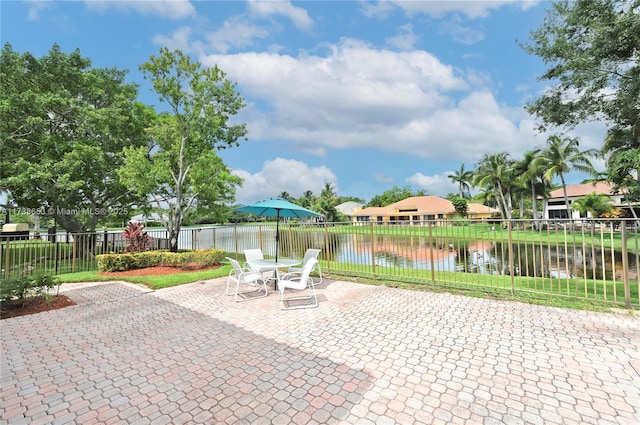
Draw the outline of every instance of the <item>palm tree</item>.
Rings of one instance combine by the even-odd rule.
[[[504,190],[509,185],[508,170],[511,163],[508,153],[504,152],[491,155],[485,154],[478,163],[473,181],[475,187],[487,187],[492,189],[495,193],[504,217],[511,220],[511,207],[510,194]]]
[[[612,200],[609,196],[597,194],[594,192],[577,200],[572,203],[572,208],[584,215],[588,212],[591,213],[593,218],[599,218],[603,214],[612,210],[613,208]]]
[[[314,197],[312,190],[308,190],[303,193],[303,194],[301,198],[299,199],[300,205],[306,208],[311,208],[311,207],[315,201],[315,195]]]
[[[339,214],[336,208],[338,197],[332,184],[327,182],[322,190],[320,195],[316,202],[316,210],[325,216],[325,220],[328,222],[334,222],[339,221]]]
[[[455,171],[454,174],[449,174],[447,177],[451,179],[452,182],[458,185],[460,197],[465,198],[465,190],[468,198],[470,196],[470,186],[469,182],[473,179],[473,172],[465,169],[464,162],[459,171]]]
[[[285,191],[284,191],[278,196],[283,199],[291,202],[293,199],[289,193]]]
[[[598,154],[598,150],[592,149],[581,151],[579,148],[579,139],[566,137],[562,138],[556,135],[551,135],[547,141],[547,146],[535,160],[535,167],[540,167],[543,171],[544,178],[550,183],[556,175],[561,179],[568,219],[571,215],[566,187],[565,174],[573,170],[596,174],[596,172],[589,158]]]
[[[333,200],[337,199],[337,195],[335,191],[335,189],[331,183],[327,182],[326,181],[325,185],[320,194],[320,198],[326,199],[329,200]]]
[[[523,159],[514,163],[513,169],[519,182],[530,191],[532,206],[532,216],[535,224],[538,217],[537,204],[538,195],[544,195],[545,187],[543,177],[543,172],[534,160],[540,155],[541,149],[536,149],[525,152]]]

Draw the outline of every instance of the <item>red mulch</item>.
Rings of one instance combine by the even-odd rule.
[[[76,305],[76,303],[64,295],[58,295],[48,302],[42,299],[30,300],[21,306],[17,304],[5,302],[0,303],[0,319],[4,319],[27,315],[33,314],[46,311],[54,310],[74,305]]]
[[[194,272],[195,271],[200,271],[211,270],[219,268],[221,266],[217,265],[216,266],[206,267],[197,267],[193,269],[184,269],[173,267],[159,266],[122,271],[112,272],[102,272],[98,274],[101,276],[111,276],[115,277],[124,276],[152,276],[173,274]]]

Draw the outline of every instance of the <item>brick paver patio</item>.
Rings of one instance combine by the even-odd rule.
[[[5,424],[314,424],[640,424],[640,316],[586,312],[428,292],[420,292],[327,280],[319,289],[320,307],[310,310],[280,311],[276,294],[238,304],[224,294],[225,278],[154,291],[125,283],[65,284],[62,290],[79,304],[65,309],[2,321],[0,423]]]

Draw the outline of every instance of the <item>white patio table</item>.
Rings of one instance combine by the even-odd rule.
[[[277,261],[274,259],[266,259],[254,260],[249,263],[250,268],[256,270],[266,271],[273,270],[274,274],[273,278],[275,281],[274,288],[277,289],[277,284],[280,279],[281,275],[279,269],[282,269],[298,265],[303,261],[301,260],[285,258],[278,258]]]

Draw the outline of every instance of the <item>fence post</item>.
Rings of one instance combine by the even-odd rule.
[[[376,273],[375,266],[375,238],[373,226],[373,222],[370,222],[370,228],[371,248],[372,274],[375,278],[375,271]]]
[[[628,256],[626,226],[627,222],[623,220],[621,223],[621,242],[623,276],[624,292],[625,306],[626,310],[631,308],[630,297],[630,288],[629,273]]]
[[[76,234],[76,236],[73,237],[73,245],[72,256],[73,254],[72,263],[72,272],[74,272],[75,274],[76,268],[77,246],[77,236],[79,234]],[[69,232],[68,234],[67,232],[67,242],[68,240]]]
[[[56,234],[54,245],[54,249],[55,267],[55,273],[57,276],[58,272],[58,255],[59,251],[58,246],[57,236]]]
[[[328,233],[328,226],[326,221],[323,221],[323,232],[324,236],[325,254],[324,256],[326,259],[327,264],[326,265],[327,271],[330,271],[330,260],[333,256],[334,254],[332,250],[330,250],[329,240]]]
[[[9,258],[10,252],[9,247],[10,241],[9,243],[10,238],[6,237],[6,248],[4,253],[5,255],[5,260],[4,258],[5,266],[5,278],[9,278]]]
[[[197,248],[197,231],[196,229],[192,229],[192,249],[194,252]]]
[[[106,228],[104,230],[103,249],[103,254],[107,252],[108,250],[108,232]]]
[[[234,228],[234,232],[235,250],[235,256],[236,260],[238,258],[237,256],[239,251],[237,250],[239,249],[238,244],[238,236],[237,232],[238,224],[235,224],[233,230]]]
[[[507,222],[508,238],[508,248],[509,262],[511,289],[511,295],[515,295],[515,290],[514,267],[513,244],[512,225],[512,221],[510,218]]]
[[[429,246],[429,251],[431,276],[431,280],[435,285],[435,271],[434,254],[433,249],[434,245],[433,234],[433,221],[428,222],[429,226],[428,230],[429,242],[428,240]]]

